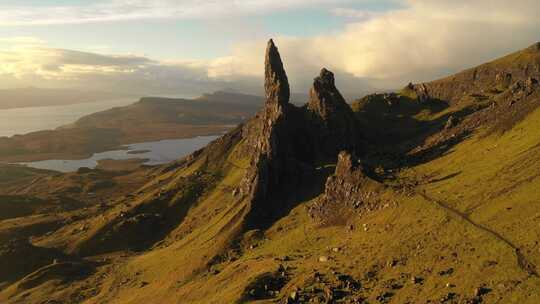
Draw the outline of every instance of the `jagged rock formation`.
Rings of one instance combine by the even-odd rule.
[[[290,93],[290,89],[288,81],[279,52],[272,39],[268,43],[266,52],[265,63],[265,88],[267,103],[275,103],[281,105],[289,104]]]
[[[310,207],[310,212],[311,216],[316,218],[324,225],[341,225],[346,224],[347,220],[355,213],[368,212],[383,207],[379,200],[377,192],[380,190],[380,184],[366,175],[365,170],[359,160],[348,152],[342,151],[339,155],[334,175],[330,176],[326,182],[324,194]]]
[[[334,74],[323,67],[318,78],[315,78],[313,86],[310,92],[310,100],[307,105],[307,109],[311,115],[312,121],[316,125],[315,134],[318,145],[325,154],[334,157],[340,150],[354,150],[359,139],[355,117],[352,110],[336,87]]]
[[[264,216],[269,208],[264,202],[268,196],[284,178],[295,175],[286,173],[294,170],[295,162],[294,144],[291,139],[296,128],[290,126],[296,122],[289,117],[295,116],[296,108],[289,103],[290,91],[287,76],[282,63],[279,52],[272,40],[269,40],[265,57],[265,87],[267,99],[263,109],[254,119],[247,123],[243,130],[243,137],[247,144],[246,151],[251,157],[250,169],[245,176],[241,186],[241,193],[249,197],[253,209],[257,217]]]
[[[519,80],[513,84],[510,88],[510,90],[514,97],[514,100],[517,100],[530,96],[539,85],[538,80],[534,78],[530,77],[525,80],[526,81],[520,80]]]
[[[488,90],[504,90],[519,80],[524,81],[530,77],[536,78],[540,78],[540,42],[535,44],[524,50],[511,54],[499,59],[459,73],[449,77],[427,83],[411,84],[407,87],[415,92],[419,101],[430,100],[441,100],[450,102],[452,104],[458,103],[463,97],[473,93],[481,93]]]
[[[409,83],[406,88],[407,89],[415,93],[416,97],[419,102],[424,102],[428,101],[432,98],[429,93],[426,84],[420,83],[422,84],[415,84]]]
[[[270,196],[275,198],[295,187],[305,175],[313,172],[317,160],[327,158],[334,159],[339,151],[345,149],[354,150],[358,141],[358,133],[353,112],[335,86],[334,74],[323,68],[319,77],[315,78],[310,101],[306,107],[299,108],[289,103],[290,90],[286,73],[278,50],[273,41],[269,40],[265,60],[265,87],[267,99],[263,110],[251,121],[246,124],[243,131],[243,137],[247,144],[245,153],[252,154],[251,170],[245,176],[241,192],[250,197],[252,207],[258,220],[268,216],[275,210],[283,207],[268,204]],[[274,201],[283,201],[283,199],[274,199]]]

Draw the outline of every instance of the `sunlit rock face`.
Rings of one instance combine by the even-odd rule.
[[[335,160],[339,151],[354,149],[358,140],[355,117],[351,109],[336,87],[333,73],[325,69],[315,78],[309,103],[301,108],[289,103],[290,91],[288,80],[279,51],[274,42],[269,40],[265,56],[265,81],[266,101],[263,109],[250,121],[243,128],[244,151],[251,160],[251,165],[242,182],[240,192],[250,200],[252,216],[247,217],[256,222],[264,222],[265,218],[271,218],[274,210],[286,210],[286,199],[306,177],[313,173],[319,162],[330,159]]]

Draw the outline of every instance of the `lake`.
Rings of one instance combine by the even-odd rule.
[[[0,110],[0,137],[5,136],[12,136],[18,134],[24,134],[36,131],[54,129],[61,126],[69,124],[86,115],[116,107],[130,105],[138,100],[134,98],[122,98],[95,102],[58,106],[36,107],[19,108]]]
[[[63,172],[73,172],[82,167],[95,168],[100,160],[110,159],[114,160],[137,159],[147,159],[144,164],[151,165],[164,164],[178,159],[188,155],[197,150],[204,147],[219,136],[199,136],[199,137],[183,139],[154,141],[127,145],[125,150],[118,150],[96,153],[91,157],[87,159],[77,160],[49,160],[24,163],[19,163],[27,166],[35,168],[53,170]]]

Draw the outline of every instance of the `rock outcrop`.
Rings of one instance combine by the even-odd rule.
[[[460,100],[470,94],[476,94],[491,90],[504,90],[518,81],[525,81],[530,77],[538,79],[540,76],[540,55],[539,42],[525,49],[506,56],[496,60],[442,79],[420,84],[409,85],[408,88],[415,91],[419,101],[426,100],[440,100],[454,104],[459,103]]]
[[[310,208],[310,215],[318,220],[324,225],[336,225],[345,224],[351,215],[371,211],[382,207],[378,194],[381,188],[381,184],[367,176],[363,167],[359,160],[348,152],[342,151],[338,156],[338,161],[336,167],[335,173],[327,179],[324,193]]]
[[[300,109],[289,103],[290,91],[288,80],[279,52],[273,41],[270,40],[266,51],[265,62],[265,79],[266,101],[262,111],[244,127],[242,135],[246,144],[246,151],[251,159],[251,165],[243,180],[240,190],[243,195],[250,197],[252,212],[251,221],[264,222],[264,218],[270,218],[273,211],[281,207],[269,204],[269,195],[276,196],[285,189],[280,185],[293,185],[299,180],[303,165],[302,157],[308,154],[306,148],[310,144],[304,144],[302,135],[304,126]]]
[[[515,99],[519,99],[524,98],[529,96],[539,87],[539,83],[537,79],[530,77],[525,80],[519,80],[516,82],[509,88],[511,93],[513,94]]]
[[[358,134],[354,113],[336,87],[333,73],[325,69],[315,78],[309,102],[305,107],[297,107],[289,103],[290,89],[287,76],[278,49],[271,39],[266,50],[265,65],[265,79],[266,101],[264,107],[255,118],[246,123],[242,131],[244,155],[251,159],[250,168],[244,177],[239,192],[250,201],[250,215],[248,215],[248,229],[259,229],[261,224],[277,217],[275,213],[288,210],[287,202],[296,188],[308,175],[313,174],[318,162],[322,160],[334,159],[341,149],[353,151],[357,148]]]
[[[319,150],[328,156],[333,157],[342,150],[353,150],[356,148],[358,139],[359,139],[356,122],[353,111],[347,103],[335,85],[335,78],[333,73],[323,67],[319,76],[314,79],[314,84],[310,91],[310,100],[307,105],[307,109],[310,114],[313,123],[316,125],[314,134],[318,143]]]
[[[283,65],[279,52],[272,39],[268,43],[266,51],[265,64],[265,90],[267,103],[275,103],[281,105],[288,104],[290,96],[290,89],[287,76],[285,71]]]

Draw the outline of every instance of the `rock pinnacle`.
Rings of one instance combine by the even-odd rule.
[[[287,76],[285,71],[283,65],[279,52],[272,39],[270,39],[266,50],[265,63],[265,93],[266,91],[267,104],[276,104],[283,105],[289,103],[290,93],[290,89]]]

